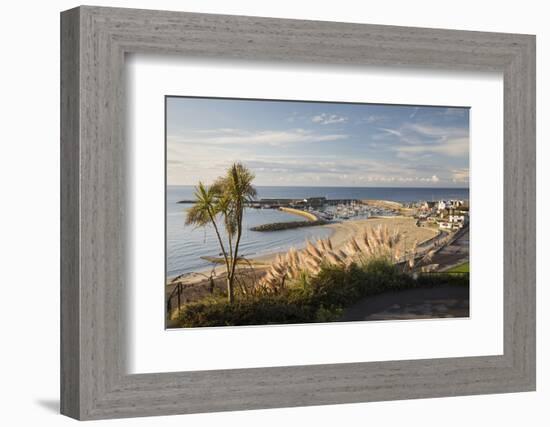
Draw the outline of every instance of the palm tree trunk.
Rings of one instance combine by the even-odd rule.
[[[228,233],[229,252],[229,257],[228,257],[230,261],[233,260],[234,257],[233,254],[232,239],[231,234]]]
[[[235,258],[233,252],[232,239],[230,233],[228,237],[229,245],[229,262],[227,268],[227,274],[226,283],[227,287],[228,301],[230,304],[234,302],[233,281],[233,263],[235,262]],[[231,267],[229,264],[231,262]]]
[[[239,214],[237,224],[237,237],[233,254],[231,265],[231,273],[229,276],[228,286],[229,302],[232,303],[234,299],[234,292],[233,290],[234,286],[235,271],[238,257],[238,253],[240,241],[242,233],[242,209],[240,204],[238,208],[239,210]]]
[[[229,262],[226,250],[220,235],[219,230],[217,226],[214,218],[210,211],[208,213],[211,221],[215,230],[216,235],[223,255],[226,267],[226,271],[229,279],[230,271],[231,271]]]

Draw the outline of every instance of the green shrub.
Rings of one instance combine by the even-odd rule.
[[[457,285],[469,285],[469,275],[427,274],[419,274],[416,278],[400,272],[396,266],[383,259],[377,259],[361,265],[353,264],[347,267],[324,266],[314,278],[304,275],[293,282],[281,293],[276,295],[241,296],[231,304],[222,296],[213,296],[197,302],[186,304],[179,313],[178,322],[181,327],[227,326],[324,322],[337,321],[345,308],[366,297],[384,292],[420,287],[428,287],[446,284]]]
[[[180,326],[187,327],[230,326],[268,324],[303,323],[310,322],[315,312],[305,307],[288,303],[278,296],[263,296],[255,298],[242,298],[230,304],[224,299],[205,302],[201,301],[185,305],[182,309],[178,318]]]
[[[343,312],[343,308],[335,308],[329,309],[322,306],[315,312],[315,321],[323,323],[337,321],[341,316]]]

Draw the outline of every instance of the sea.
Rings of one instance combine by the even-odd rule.
[[[211,263],[200,257],[216,257],[220,255],[217,239],[212,226],[200,228],[185,225],[186,211],[193,205],[178,203],[179,200],[193,200],[194,186],[167,186],[166,197],[166,276],[170,278],[181,274],[205,270],[212,267]],[[456,199],[469,200],[469,188],[396,188],[374,187],[301,187],[257,186],[258,198],[292,198],[325,197],[329,199],[374,199],[401,202],[409,202]],[[260,209],[246,208],[244,214],[244,229],[239,252],[246,257],[253,257],[271,253],[286,251],[291,247],[299,249],[304,246],[307,239],[311,240],[328,237],[332,231],[324,227],[308,227],[272,232],[257,232],[250,230],[251,227],[268,223],[292,221],[303,221],[300,217],[273,209]],[[223,230],[221,223],[219,228]]]

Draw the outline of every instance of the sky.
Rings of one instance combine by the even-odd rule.
[[[457,107],[412,106],[310,102],[166,97],[167,185],[195,185],[200,181],[209,184],[234,162],[240,161],[255,173],[254,185],[261,186],[427,187],[456,187],[467,188],[469,184],[469,109]]]

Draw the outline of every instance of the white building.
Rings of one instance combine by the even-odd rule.
[[[449,222],[454,223],[463,223],[464,221],[464,215],[449,215],[448,220]]]
[[[464,205],[464,202],[461,200],[441,200],[437,202],[436,203],[435,207],[438,212],[440,212],[446,210],[451,210],[459,208],[459,207]]]
[[[462,228],[463,224],[459,222],[451,222],[445,221],[447,222],[440,222],[439,225],[440,229],[444,229],[453,231]]]

